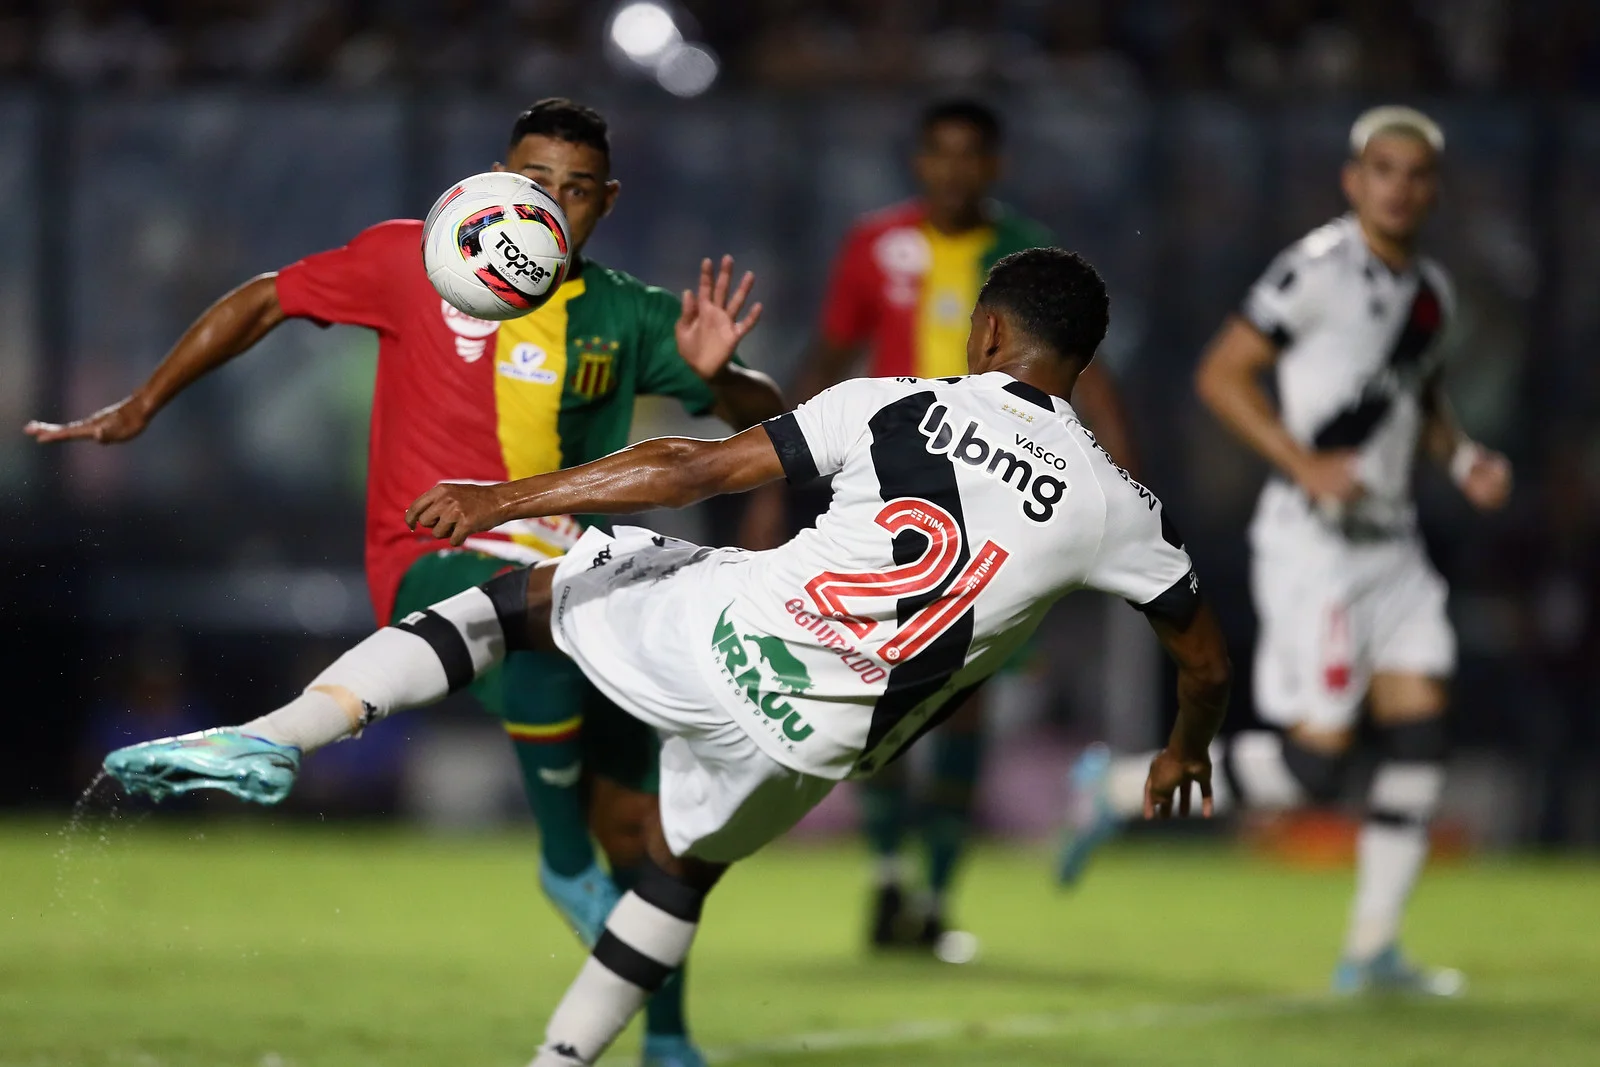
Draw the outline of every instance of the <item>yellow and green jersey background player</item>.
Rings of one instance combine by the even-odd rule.
[[[731,258],[702,262],[698,287],[676,295],[582,258],[582,248],[619,196],[620,183],[612,177],[606,124],[598,112],[562,99],[542,100],[516,119],[502,168],[526,174],[558,198],[570,224],[574,263],[564,284],[545,305],[525,317],[498,324],[468,318],[443,303],[427,281],[420,254],[421,223],[411,219],[378,223],[339,248],[315,254],[230,292],[196,321],[136,393],[91,417],[64,425],[32,424],[28,431],[41,441],[84,439],[113,444],[136,436],[160,408],[194,380],[243,352],[288,318],[362,326],[378,332],[379,354],[370,433],[366,545],[368,582],[378,620],[388,622],[483,582],[500,571],[563,552],[592,519],[580,515],[497,530],[453,551],[407,529],[402,516],[410,502],[440,480],[497,482],[558,469],[609,454],[627,443],[637,395],[674,396],[694,414],[714,413],[738,430],[782,412],[785,404],[770,379],[737,363],[733,350],[759,317],[760,304],[745,307],[752,278],[733,285]],[[581,937],[592,944],[611,906],[644,861],[644,821],[652,815],[657,742],[649,729],[605,701],[569,660],[548,653],[518,652],[472,686],[472,693],[505,723],[540,832],[541,886]],[[691,1067],[704,1062],[687,1037],[681,974],[654,996],[647,1010],[644,1061],[648,1067]],[[608,857],[609,872],[597,862],[591,830]]]

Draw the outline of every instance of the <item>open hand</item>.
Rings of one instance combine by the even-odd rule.
[[[460,546],[472,534],[490,530],[502,522],[498,485],[478,485],[467,483],[441,482],[420,496],[408,509],[405,516],[408,526],[413,529],[424,528],[432,531],[433,536],[441,540],[448,539],[453,546]]]
[[[757,301],[741,321],[738,317],[754,284],[754,275],[747,270],[736,289],[729,293],[734,263],[732,255],[724,255],[714,277],[712,259],[702,260],[698,290],[683,290],[681,315],[675,326],[675,337],[680,355],[705,380],[712,380],[727,364],[739,343],[758,322],[763,307]]]
[[[1191,811],[1191,785],[1198,785],[1201,798],[1201,815],[1208,818],[1213,815],[1213,799],[1211,781],[1212,768],[1208,756],[1192,757],[1180,755],[1169,747],[1161,750],[1152,761],[1146,784],[1143,814],[1146,819],[1163,819],[1172,817],[1175,793],[1177,800],[1177,815],[1188,817]]]
[[[1468,501],[1478,510],[1491,511],[1500,509],[1509,499],[1513,483],[1511,463],[1503,454],[1486,448],[1480,448],[1477,453],[1471,466],[1459,483],[1461,491]]]
[[[41,443],[86,439],[103,444],[121,443],[137,436],[147,427],[150,415],[145,403],[135,396],[130,396],[87,417],[61,424],[33,420],[24,425],[24,433]]]

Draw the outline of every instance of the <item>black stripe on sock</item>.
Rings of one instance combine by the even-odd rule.
[[[527,620],[527,594],[531,571],[531,567],[516,567],[494,577],[480,587],[490,599],[501,627],[506,651],[527,651],[533,648]]]
[[[1374,809],[1368,810],[1366,817],[1366,821],[1373,824],[1400,829],[1421,829],[1425,827],[1427,819],[1391,809]]]
[[[449,691],[454,692],[470,684],[475,676],[471,655],[465,640],[453,624],[430,608],[407,616],[396,624],[396,628],[415,634],[426,641],[438,657],[446,675]]]
[[[706,893],[674,877],[647,857],[639,869],[639,879],[633,891],[641,899],[669,915],[689,923],[699,923]]]
[[[675,968],[669,967],[651,958],[625,942],[607,929],[601,934],[591,954],[595,960],[627,982],[653,993],[662,985]]]

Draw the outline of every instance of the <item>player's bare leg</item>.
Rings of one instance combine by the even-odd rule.
[[[1416,674],[1381,673],[1374,675],[1369,692],[1370,712],[1378,734],[1379,760],[1368,793],[1365,818],[1358,841],[1356,888],[1343,959],[1333,979],[1337,991],[1394,990],[1448,996],[1460,993],[1465,983],[1458,971],[1416,968],[1407,963],[1397,947],[1404,910],[1428,854],[1428,825],[1436,810],[1443,783],[1446,742],[1444,718],[1448,697],[1445,681]]]
[[[658,814],[652,810],[646,824],[646,853],[637,884],[625,894],[607,921],[604,933],[550,1019],[545,1041],[531,1067],[572,1067],[593,1064],[646,1002],[682,966],[695,935],[705,897],[729,866],[673,855],[667,845]]]

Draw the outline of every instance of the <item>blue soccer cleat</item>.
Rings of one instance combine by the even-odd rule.
[[[595,863],[573,876],[562,876],[552,870],[541,860],[539,877],[542,889],[586,948],[593,948],[603,930],[607,918],[622,894],[608,873]]]
[[[129,794],[143,794],[157,801],[200,789],[216,789],[258,804],[276,804],[288,794],[295,780],[301,760],[300,749],[245,734],[234,728],[217,728],[194,733],[151,741],[114,750],[104,759],[104,770],[117,779]]]
[[[1407,961],[1396,946],[1392,945],[1365,962],[1344,958],[1336,967],[1331,984],[1333,992],[1340,995],[1377,994],[1408,994],[1430,997],[1451,998],[1463,995],[1466,988],[1465,976],[1459,971],[1447,968],[1426,968],[1417,966]]]
[[[1068,776],[1069,798],[1067,808],[1068,819],[1058,854],[1056,872],[1058,883],[1064,886],[1075,885],[1080,879],[1093,853],[1116,833],[1117,821],[1110,804],[1109,787],[1112,758],[1110,750],[1104,744],[1094,744],[1086,748],[1073,765]]]
[[[685,1035],[667,1035],[647,1034],[644,1040],[641,1058],[641,1067],[706,1067],[706,1059]]]

